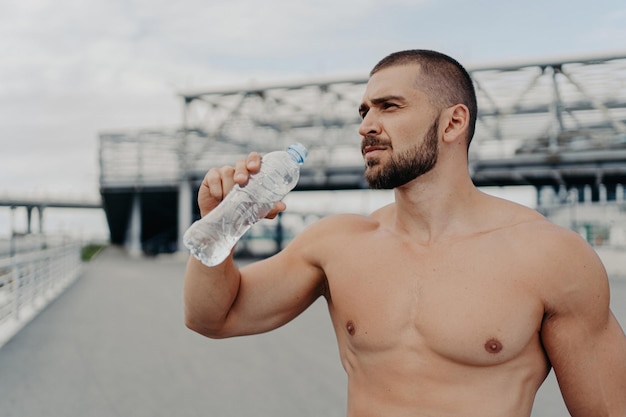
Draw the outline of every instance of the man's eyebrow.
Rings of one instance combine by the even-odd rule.
[[[389,96],[385,96],[377,98],[373,98],[370,102],[374,105],[378,105],[389,101],[405,101],[405,98],[401,96],[393,95],[387,95]]]
[[[377,106],[390,101],[398,101],[402,102],[407,100],[404,97],[395,95],[387,95],[389,96],[384,96],[377,98],[370,99],[373,106]],[[366,103],[362,103],[358,108],[359,114],[363,115],[365,113],[369,110],[370,106]]]

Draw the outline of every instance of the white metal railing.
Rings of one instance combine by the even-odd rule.
[[[81,242],[72,241],[62,243],[56,246],[34,251],[22,253],[9,257],[0,258],[0,348],[44,308],[67,288],[78,276],[81,269]]]

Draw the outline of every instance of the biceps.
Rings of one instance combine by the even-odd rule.
[[[241,269],[241,281],[239,291],[227,318],[225,327],[232,335],[256,334],[270,331],[287,323],[304,311],[322,294],[323,275],[316,269],[302,261],[293,261],[280,254],[267,259],[247,266]]]
[[[554,319],[547,323],[542,333],[545,348],[554,368],[565,403],[573,416],[591,415],[605,409],[609,416],[611,410],[615,412],[619,411],[623,414],[626,410],[626,337],[613,315],[609,312],[606,321],[591,327],[582,320],[574,318]]]

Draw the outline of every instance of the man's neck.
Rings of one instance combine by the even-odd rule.
[[[425,245],[433,244],[443,239],[450,238],[469,233],[472,222],[468,222],[468,218],[474,215],[476,204],[482,194],[477,190],[468,176],[448,177],[444,179],[437,178],[437,172],[432,172],[394,190],[397,211],[396,215],[395,226],[399,232],[410,235],[411,239]]]

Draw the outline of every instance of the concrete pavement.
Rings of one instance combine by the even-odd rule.
[[[0,350],[0,416],[5,417],[107,417],[278,416],[345,416],[345,381],[325,304],[317,303],[298,320],[270,334],[217,341],[204,338],[185,328],[183,321],[182,291],[184,262],[179,258],[132,259],[115,250],[108,250],[87,266],[81,278]]]
[[[216,341],[201,337],[185,328],[183,321],[182,288],[185,261],[177,256],[148,259],[131,258],[110,247],[86,267],[81,278],[0,350],[0,416],[5,417],[88,417],[119,416],[123,417],[268,416],[320,416],[345,417],[346,378],[340,364],[334,336],[325,303],[320,301],[298,318],[284,327],[268,334]],[[563,417],[568,416],[552,375],[539,392],[532,417]],[[612,280],[613,308],[623,326],[626,321],[626,280]]]

